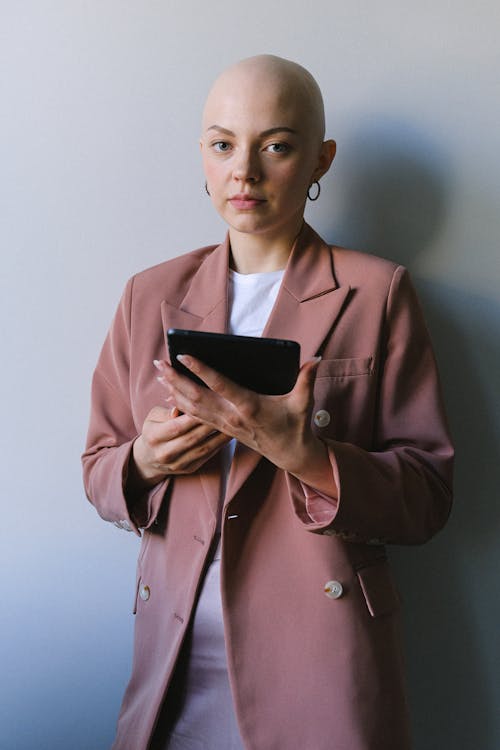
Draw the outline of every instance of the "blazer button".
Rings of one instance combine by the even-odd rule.
[[[316,426],[322,428],[328,426],[331,420],[330,414],[326,410],[322,409],[318,410],[314,416],[314,422]]]
[[[337,581],[333,580],[326,583],[324,587],[324,592],[326,596],[333,599],[337,599],[341,597],[343,593],[343,587],[341,583]]]
[[[149,586],[145,585],[141,585],[139,591],[139,595],[142,600],[145,601],[149,600],[150,596],[150,590]]]

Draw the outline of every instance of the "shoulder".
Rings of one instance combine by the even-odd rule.
[[[331,256],[331,263],[334,276],[339,286],[349,286],[353,288],[390,287],[394,276],[407,273],[404,267],[388,259],[365,252],[330,243],[323,238],[311,227],[306,225],[309,234],[307,235],[311,246],[315,246],[323,252],[329,252]]]
[[[378,308],[388,314],[392,310],[409,309],[421,315],[422,309],[410,273],[406,267],[384,258],[367,253],[337,246],[331,246],[333,261],[334,273],[339,286],[349,286],[358,302],[368,309],[374,310]]]
[[[333,275],[339,287],[350,287],[353,296],[367,309],[379,306],[386,308],[396,303],[418,305],[416,293],[408,270],[402,265],[388,259],[362,251],[356,250],[333,244],[328,244],[323,241],[324,245],[329,251],[331,255]]]
[[[159,298],[168,298],[173,301],[183,298],[192,278],[219,245],[214,244],[202,247],[180,255],[143,270],[137,273],[129,279],[127,286],[135,300],[143,298],[154,299]]]
[[[347,284],[357,287],[390,287],[395,275],[406,273],[406,269],[394,262],[378,256],[364,252],[333,245],[331,248],[334,271],[339,285]]]
[[[134,275],[133,279],[135,285],[144,286],[150,286],[169,277],[182,275],[196,272],[205,260],[218,246],[217,244],[211,244],[179,255],[143,270]]]

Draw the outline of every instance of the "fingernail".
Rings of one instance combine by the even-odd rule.
[[[164,384],[166,384],[167,381],[166,381],[165,377],[161,376],[157,376],[156,379],[159,383]]]
[[[191,358],[187,355],[183,354],[177,354],[176,359],[184,365],[188,367],[192,364]]]
[[[322,358],[321,356],[314,356],[310,361],[315,363],[316,364],[320,362],[321,362]]]
[[[155,359],[154,361],[153,359],[153,363],[155,367],[155,368],[161,371],[163,370],[163,365],[161,361]]]

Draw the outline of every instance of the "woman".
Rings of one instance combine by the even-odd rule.
[[[208,194],[228,226],[227,240],[217,247],[205,247],[145,271],[128,282],[94,374],[90,428],[84,462],[86,492],[102,517],[143,536],[138,564],[134,664],[119,718],[115,750],[158,748],[284,750],[404,750],[410,746],[399,642],[399,605],[385,553],[385,543],[410,544],[424,542],[442,527],[450,511],[452,448],[446,426],[432,350],[416,297],[405,269],[387,261],[328,245],[303,221],[304,206],[334,158],[335,142],[325,139],[322,95],[309,73],[296,64],[270,55],[244,60],[223,73],[214,84],[204,109],[201,145]],[[182,361],[209,386],[205,389],[174,371],[166,359],[164,332],[171,327],[289,338],[301,343],[302,365],[294,390],[283,396],[262,396],[240,388],[190,357]]]

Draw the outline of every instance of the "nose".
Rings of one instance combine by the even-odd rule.
[[[238,181],[247,182],[247,181],[254,182],[260,178],[261,172],[258,155],[253,149],[247,148],[249,149],[242,149],[238,152],[233,169],[233,178]]]

